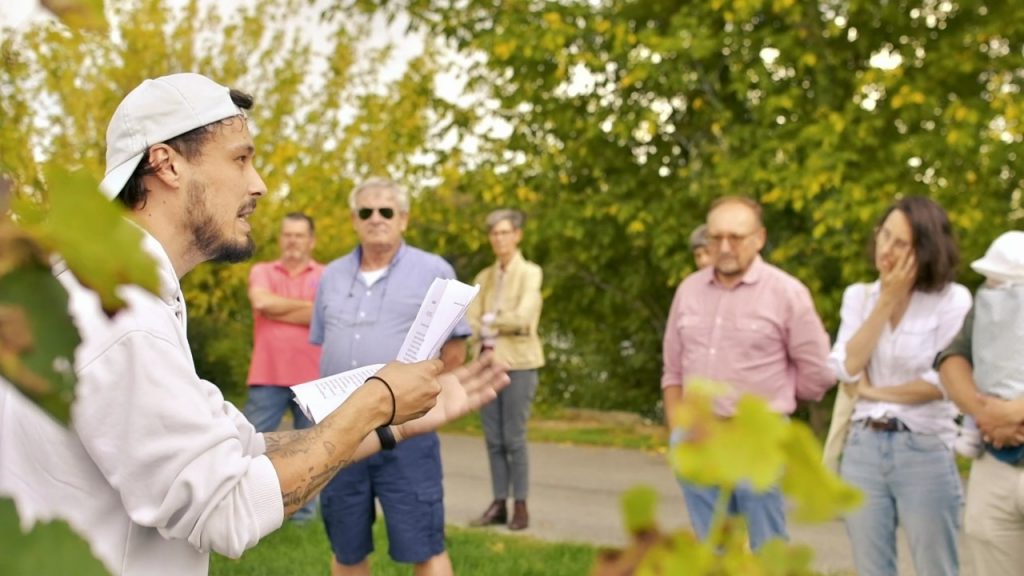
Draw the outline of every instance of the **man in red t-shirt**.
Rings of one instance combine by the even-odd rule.
[[[309,343],[309,325],[314,300],[324,266],[312,259],[312,250],[315,244],[314,223],[309,216],[297,212],[285,215],[279,237],[280,257],[277,261],[258,263],[250,270],[249,295],[254,317],[254,345],[248,378],[249,392],[244,414],[260,433],[277,430],[285,410],[291,409],[295,430],[314,426],[293,401],[290,386],[319,378],[320,348]],[[293,521],[307,521],[315,516],[316,499],[291,516]]]

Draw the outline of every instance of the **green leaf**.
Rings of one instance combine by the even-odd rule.
[[[75,349],[80,342],[79,334],[68,313],[66,292],[51,272],[42,252],[32,239],[6,222],[0,220],[0,373],[57,420],[67,424],[74,390],[73,362]]]
[[[781,483],[782,489],[794,506],[792,514],[795,519],[809,522],[826,521],[859,506],[862,501],[862,494],[855,488],[845,483],[835,474],[822,465],[820,444],[809,429],[804,425],[793,425],[783,448],[785,452],[787,464]]]
[[[159,285],[155,264],[152,258],[141,249],[142,230],[124,217],[124,211],[116,204],[109,201],[99,192],[97,182],[82,170],[70,172],[50,163],[45,172],[50,191],[50,210],[48,219],[41,225],[41,236],[49,247],[63,257],[79,282],[96,291],[106,312],[111,315],[125,305],[115,292],[119,285],[132,284],[158,294]]]
[[[621,498],[623,512],[627,529],[630,534],[634,535],[653,532],[657,530],[656,511],[658,496],[656,491],[649,486],[643,485],[629,489]]]
[[[103,0],[40,0],[40,4],[51,12],[66,25],[71,28],[103,31],[107,30],[107,23],[103,12],[104,4]]]
[[[816,572],[812,570],[813,551],[809,547],[802,545],[791,545],[781,539],[772,539],[765,543],[755,554],[763,576],[815,576]]]
[[[716,562],[715,553],[706,545],[698,540],[692,533],[684,532],[678,532],[661,540],[649,549],[643,558],[639,563],[635,572],[636,576],[665,576],[683,574],[690,574],[694,575],[711,574]]]
[[[784,462],[782,446],[789,424],[785,419],[771,411],[764,401],[752,396],[743,396],[738,402],[735,417],[722,420],[712,412],[710,394],[716,394],[703,387],[690,384],[687,389],[688,400],[684,402],[684,410],[691,411],[678,420],[690,436],[675,448],[671,456],[676,470],[682,477],[698,484],[731,488],[744,481],[750,482],[755,489],[764,490],[775,484],[781,475]]]
[[[46,523],[37,523],[29,533],[22,532],[15,504],[10,500],[0,498],[0,540],[3,544],[3,551],[0,555],[0,574],[10,575],[47,574],[73,574],[77,576],[97,576],[109,574],[101,562],[94,557],[87,543],[62,521],[54,521]]]

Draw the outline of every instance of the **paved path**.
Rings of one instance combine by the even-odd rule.
[[[531,493],[530,500],[531,526],[523,534],[544,540],[585,542],[598,545],[621,546],[627,543],[619,507],[619,497],[625,490],[638,484],[648,484],[658,492],[660,499],[658,518],[663,529],[675,529],[688,526],[682,495],[663,457],[634,450],[542,444],[531,444]],[[483,438],[457,435],[442,435],[442,451],[445,479],[446,522],[463,527],[481,513],[491,500],[490,480]],[[792,541],[810,545],[815,551],[815,567],[826,574],[854,574],[849,543],[843,525],[839,522],[808,525],[790,525]],[[901,537],[899,553],[901,576],[914,575],[908,549]],[[970,576],[970,570],[963,569],[961,575]],[[960,562],[966,566],[966,559],[962,554]],[[490,529],[507,532],[503,527]]]

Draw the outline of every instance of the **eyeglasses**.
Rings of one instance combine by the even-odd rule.
[[[378,212],[383,219],[388,220],[393,218],[395,214],[395,208],[383,207],[381,208],[360,208],[357,213],[361,220],[367,220],[373,216],[374,210]]]
[[[731,247],[734,248],[758,232],[760,230],[756,230],[744,235],[731,234],[723,235],[708,235],[707,238],[708,248],[715,249],[719,248],[726,241]]]
[[[875,241],[879,244],[889,243],[894,250],[899,251],[905,251],[911,248],[911,242],[900,238],[896,238],[888,229],[879,227],[881,228],[876,229],[876,236]]]

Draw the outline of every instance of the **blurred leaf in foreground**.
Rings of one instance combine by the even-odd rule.
[[[73,361],[75,349],[80,342],[79,335],[67,311],[67,294],[51,272],[45,253],[34,240],[7,220],[0,220],[0,373],[60,422],[67,424],[74,387]]]
[[[0,575],[20,575],[24,574],[92,576],[108,574],[101,562],[94,557],[87,543],[74,533],[66,523],[59,521],[38,524],[27,534],[22,531],[16,509],[12,501],[0,497],[0,540],[3,544],[3,550],[0,554]]]
[[[41,6],[47,9],[66,25],[71,28],[104,31],[108,28],[104,13],[104,0],[40,0]]]
[[[822,451],[820,443],[806,426],[792,425],[784,446],[787,464],[781,484],[783,491],[794,505],[792,515],[796,520],[808,522],[826,521],[861,505],[862,495],[858,490],[847,484],[833,472],[822,465]]]
[[[107,200],[99,191],[97,182],[83,171],[68,171],[50,164],[45,172],[50,191],[50,212],[40,227],[41,238],[49,247],[63,257],[79,282],[97,292],[104,310],[111,315],[125,305],[116,293],[116,286],[133,283],[158,295],[159,285],[155,264],[150,256],[141,249],[142,230],[124,217],[124,211],[119,204]]]
[[[621,500],[628,533],[635,535],[654,531],[657,527],[656,522],[656,514],[657,494],[651,486],[642,485],[635,487],[624,493]]]

